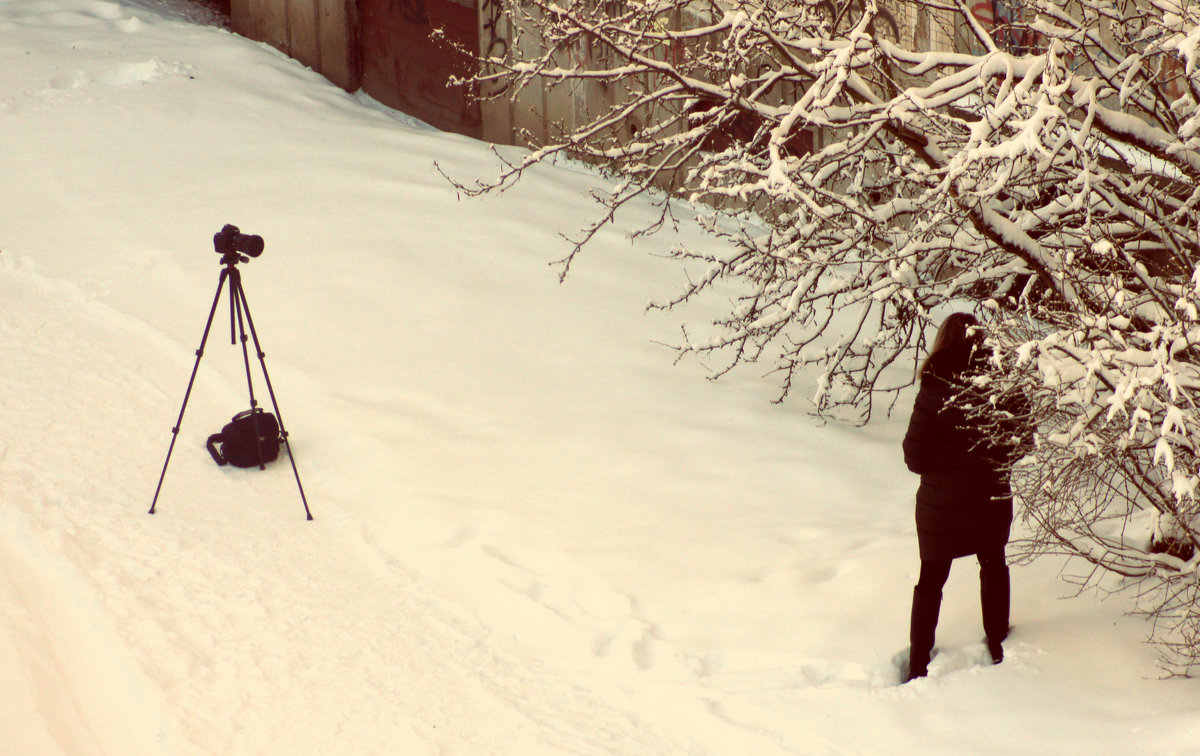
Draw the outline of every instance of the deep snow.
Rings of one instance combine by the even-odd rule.
[[[506,195],[461,202],[433,164],[464,180],[496,171],[486,145],[436,131],[339,89],[273,50],[204,24],[172,0],[4,0],[0,8],[0,556],[0,754],[946,754],[1200,752],[1196,681],[1162,679],[1126,596],[1073,598],[1054,561],[1014,569],[1014,634],[1003,666],[984,666],[973,563],[961,560],[951,576],[931,678],[900,687],[890,660],[905,644],[908,601],[917,565],[911,501],[916,484],[898,455],[909,396],[894,415],[863,430],[816,423],[801,404],[771,405],[771,384],[747,370],[714,382],[655,342],[672,340],[681,321],[704,322],[703,306],[664,316],[643,309],[683,284],[683,272],[659,255],[667,236],[631,244],[616,228],[600,236],[561,286],[550,263],[566,252],[558,236],[590,218],[593,175],[573,166],[542,169]],[[266,252],[240,269],[315,521],[305,521],[291,469],[280,462],[265,472],[215,468],[202,442],[248,402],[240,351],[229,344],[228,313],[219,308],[157,509],[148,510],[220,271],[210,236],[226,222],[266,237]]]

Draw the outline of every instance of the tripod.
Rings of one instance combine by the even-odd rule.
[[[221,261],[223,268],[220,274],[218,286],[199,347],[196,352],[196,358],[175,426],[149,514],[155,514],[158,499],[200,363],[224,286],[229,283],[229,297],[231,344],[235,345],[240,336],[251,409],[255,410],[258,406],[251,374],[246,328],[248,326],[279,427],[280,435],[289,458],[307,518],[312,519],[283,421],[266,367],[263,352],[253,323],[237,263],[248,262],[250,258],[239,255],[239,249],[253,256],[260,254],[262,249],[262,238],[241,235],[235,227],[227,226],[213,239],[218,252],[223,254]],[[253,414],[257,438],[257,411]],[[260,461],[259,468],[265,470],[265,463]]]

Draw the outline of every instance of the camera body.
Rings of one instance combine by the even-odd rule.
[[[240,232],[239,228],[227,223],[213,238],[216,253],[226,256],[242,254],[255,259],[263,252],[264,242],[261,236],[244,234]]]

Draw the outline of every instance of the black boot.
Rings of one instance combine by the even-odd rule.
[[[914,588],[910,627],[909,667],[906,676],[905,683],[919,677],[926,677],[933,649],[942,596],[940,591],[935,594],[924,593],[918,588]]]
[[[1004,560],[981,562],[980,571],[981,599],[982,616],[988,649],[994,664],[999,664],[1003,659],[1002,643],[1009,635],[1010,595],[1010,580],[1008,568]]]

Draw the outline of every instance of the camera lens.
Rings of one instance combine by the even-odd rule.
[[[236,244],[238,250],[252,258],[258,257],[264,251],[264,241],[262,237],[258,235],[248,235],[240,234]]]

